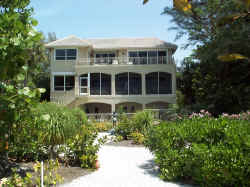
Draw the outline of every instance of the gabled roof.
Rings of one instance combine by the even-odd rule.
[[[94,49],[107,49],[126,48],[167,48],[165,47],[177,49],[177,46],[173,44],[169,43],[168,43],[157,38],[113,38],[110,39],[87,39],[93,46]]]
[[[92,45],[87,41],[79,38],[75,36],[71,35],[71,36],[51,42],[45,45],[45,47],[49,48],[52,47],[62,47],[66,46],[75,47],[87,47]]]
[[[85,39],[85,40],[78,38],[75,36],[68,36],[68,37],[49,43],[45,45],[47,48],[54,47],[68,47],[66,46],[75,47],[92,47],[95,49],[112,49],[141,48],[171,48],[175,50],[177,49],[177,45],[170,43],[164,41],[157,38],[120,38],[100,39]]]

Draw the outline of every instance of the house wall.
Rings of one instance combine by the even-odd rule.
[[[146,108],[150,108],[150,103],[157,103],[161,106],[167,107],[167,104],[159,104],[162,103],[176,103],[176,66],[173,64],[161,64],[139,65],[118,64],[116,65],[93,65],[93,62],[84,61],[78,62],[82,59],[87,59],[91,53],[91,48],[78,48],[78,57],[77,61],[54,61],[54,50],[52,50],[51,68],[51,72],[75,72],[75,89],[70,92],[56,91],[51,90],[52,100],[57,102],[58,100],[67,105],[69,104],[71,107],[75,107],[82,106],[87,103],[101,103],[110,104],[113,112],[122,103],[135,103],[136,110],[138,110]],[[87,73],[96,73],[99,72],[110,74],[112,77],[112,95],[108,96],[79,96],[79,75]],[[142,95],[133,95],[135,96],[127,95],[115,95],[115,75],[124,72],[134,72],[142,74]],[[145,90],[145,75],[151,72],[167,72],[172,74],[172,94],[162,95],[146,95]],[[118,57],[127,57],[129,50],[139,50],[137,49],[120,49],[115,51]],[[51,88],[53,87],[53,82],[51,82]],[[133,105],[128,104],[130,108]]]

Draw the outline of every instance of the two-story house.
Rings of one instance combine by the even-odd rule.
[[[87,113],[109,113],[117,111],[121,108],[126,112],[133,113],[139,110],[148,109],[163,109],[167,108],[169,103],[176,103],[176,67],[173,56],[177,48],[174,44],[168,43],[157,38],[121,38],[99,39],[81,39],[74,36],[70,36],[63,39],[57,40],[46,45],[49,50],[51,62],[51,101],[75,107],[81,107]]]

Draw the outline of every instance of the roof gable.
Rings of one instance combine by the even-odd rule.
[[[79,38],[76,38],[78,37],[71,35],[73,36],[69,36],[65,38],[54,41],[47,44],[44,46],[49,48],[52,47],[56,47],[69,46],[73,47],[71,46],[80,47],[87,47],[92,45],[87,41]]]

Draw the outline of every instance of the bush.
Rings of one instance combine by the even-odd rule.
[[[22,117],[15,126],[12,131],[12,133],[14,138],[10,147],[9,155],[14,158],[20,159],[33,160],[45,159],[49,157],[56,157],[55,146],[57,145],[64,144],[66,140],[76,135],[83,124],[87,123],[87,118],[84,112],[79,109],[72,109],[52,103],[48,103],[44,102],[31,109],[29,115]]]
[[[142,111],[137,113],[133,116],[132,123],[133,123],[132,128],[133,132],[139,132],[144,135],[148,132],[147,131],[149,128],[153,123],[154,117],[153,119],[153,114],[149,111]]]
[[[119,116],[119,121],[116,127],[115,128],[115,135],[118,136],[122,136],[123,138],[123,139],[127,140],[129,135],[133,132],[133,125],[131,120],[127,117],[125,113],[124,113]]]
[[[41,184],[41,163],[39,162],[35,162],[37,163],[33,166],[34,172],[33,174],[27,172],[25,177],[21,177],[19,173],[18,174],[17,169],[13,169],[13,173],[11,177],[7,178],[4,178],[0,180],[0,186],[3,187],[7,186],[10,187],[22,186],[23,187],[36,186],[40,186]],[[58,184],[63,182],[63,178],[58,174],[57,175],[58,170],[60,167],[58,160],[50,160],[44,163],[44,185],[47,186],[52,186],[58,185]]]
[[[136,132],[134,132],[130,134],[129,139],[131,139],[133,142],[133,144],[143,144],[145,139],[144,135],[142,133]]]
[[[80,130],[77,135],[69,139],[66,143],[66,147],[65,152],[66,152],[65,157],[67,163],[71,165],[77,165],[82,167],[83,168],[95,168],[95,164],[97,159],[97,153],[100,147],[104,142],[104,140],[100,139],[96,142],[95,143],[97,136],[97,131],[92,125],[86,124],[85,123]]]
[[[161,173],[161,178],[168,180],[190,180],[202,186],[250,186],[250,171],[249,167],[250,159],[250,114],[234,115],[234,117],[227,115],[221,116],[218,118],[212,118],[207,115],[208,113],[203,112],[198,114],[194,114],[188,118],[174,122],[164,122],[157,126],[152,127],[150,130],[145,144],[155,155],[156,162],[159,166]]]
[[[104,132],[109,130],[112,129],[113,125],[112,123],[108,122],[98,122],[94,123],[94,125],[98,132]]]

